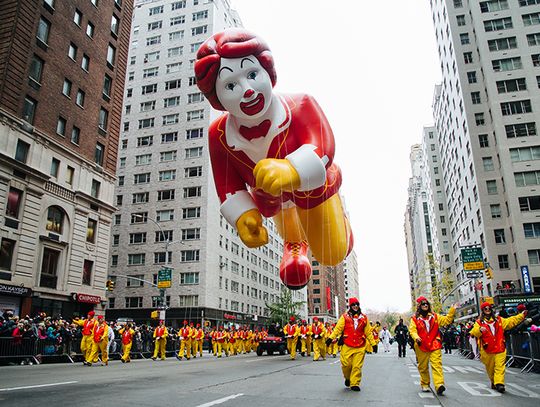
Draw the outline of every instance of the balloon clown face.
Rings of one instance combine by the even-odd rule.
[[[254,55],[249,56],[240,58],[222,58],[215,86],[217,98],[223,107],[232,115],[240,118],[251,119],[257,119],[266,113],[271,102],[272,92],[272,83],[269,75]]]

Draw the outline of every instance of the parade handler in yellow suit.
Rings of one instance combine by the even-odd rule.
[[[366,345],[368,342],[373,345],[374,341],[368,319],[366,315],[361,313],[359,300],[353,297],[349,299],[349,310],[340,317],[337,324],[329,337],[326,341],[326,345],[337,342],[339,337],[343,336],[343,343],[340,355],[341,366],[345,381],[345,386],[354,391],[360,391],[360,384],[362,376],[362,369],[365,357]]]
[[[481,316],[475,323],[469,334],[479,339],[480,359],[485,366],[489,378],[491,382],[491,388],[496,390],[501,393],[505,393],[505,376],[506,348],[504,331],[514,328],[524,320],[528,310],[508,318],[503,318],[499,316],[495,317],[493,313],[493,304],[485,301],[481,306]]]
[[[93,334],[93,341],[91,353],[89,357],[90,362],[86,365],[91,367],[92,363],[98,363],[98,355],[100,351],[101,354],[102,365],[108,365],[108,330],[110,329],[105,320],[103,315],[98,315],[98,324],[94,327]]]
[[[168,335],[168,331],[164,324],[164,320],[160,320],[158,325],[155,329],[153,335],[155,342],[155,346],[153,355],[151,359],[155,361],[159,355],[162,361],[166,359],[166,344]]]
[[[441,352],[442,344],[442,340],[439,328],[450,324],[454,321],[455,307],[451,307],[447,315],[440,315],[432,312],[429,301],[425,297],[421,296],[416,301],[418,304],[416,313],[412,317],[410,322],[409,331],[411,336],[415,342],[415,348],[418,364],[418,369],[420,376],[420,384],[423,392],[431,392],[430,385],[429,364],[431,364],[431,368],[436,391],[438,395],[442,395],[445,390],[442,366],[442,356]]]
[[[88,312],[86,319],[82,320],[77,318],[73,320],[73,323],[77,325],[82,327],[82,337],[80,346],[83,357],[83,364],[87,365],[92,363],[90,356],[92,352],[93,342],[93,333],[94,329],[98,322],[95,317],[95,313],[93,310]]]
[[[283,331],[287,340],[287,349],[290,355],[290,360],[295,360],[297,343],[300,332],[299,328],[295,322],[295,317],[291,316],[288,324],[284,327]]]

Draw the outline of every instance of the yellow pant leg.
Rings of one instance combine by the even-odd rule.
[[[341,365],[344,378],[350,380],[350,386],[359,386],[361,381],[362,375],[362,369],[364,361],[365,355],[365,347],[359,348],[352,348],[346,345],[343,345],[342,350],[340,356]]]
[[[218,357],[222,357],[222,343],[218,342],[216,345],[217,358]]]
[[[299,242],[307,239],[303,229],[296,206],[290,208],[282,209],[278,214],[273,217],[273,219],[280,235],[285,241],[290,242]]]
[[[215,342],[212,342],[212,348],[214,357],[215,356],[217,356],[217,351],[218,347],[217,342],[213,341]]]
[[[198,353],[198,340],[194,339],[192,339],[192,353],[193,357],[196,357]]]
[[[307,356],[310,356],[312,351],[312,342],[311,337],[308,336],[306,339],[306,348]]]
[[[494,384],[505,384],[505,373],[506,353],[506,349],[504,352],[498,353],[494,355],[495,362],[494,365]]]
[[[99,344],[96,343],[92,341],[92,347],[88,355],[87,361],[90,363],[97,363],[98,359],[99,351]]]
[[[417,358],[418,364],[418,369],[420,376],[420,382],[421,386],[429,386],[430,384],[429,366],[430,352],[424,352],[418,348],[418,344],[415,344],[415,350]]]
[[[191,358],[191,352],[192,346],[191,339],[187,340],[186,341],[186,358],[189,359]]]
[[[306,353],[307,352],[307,348],[306,339],[302,338],[300,339],[301,343],[301,351],[302,353]]]
[[[101,359],[103,363],[108,363],[108,340],[102,340],[99,344],[99,349],[101,353]]]
[[[167,359],[166,358],[166,342],[167,342],[166,338],[164,338],[160,340],[160,358],[163,360]]]
[[[132,346],[132,342],[123,345],[123,354],[121,358],[123,360],[127,362],[128,361],[130,361],[130,353]]]
[[[199,340],[198,342],[199,344],[198,346],[200,357],[204,356],[203,355],[203,344],[204,340]]]
[[[291,341],[290,348],[289,353],[290,351],[290,357],[293,361],[296,357],[296,350],[298,338],[296,337],[292,338],[289,338],[288,341]]]
[[[155,342],[154,352],[152,357],[154,358],[154,359],[158,357],[160,349],[160,340],[158,339],[156,339]]]
[[[304,231],[306,232],[309,245],[313,255],[321,264],[325,265],[334,266],[342,262],[345,257],[348,250],[349,240],[349,227],[347,223],[339,195],[335,194],[327,200],[314,208],[310,209],[306,209],[296,208]]]
[[[442,385],[444,385],[444,378],[442,366],[442,354],[441,350],[436,350],[431,352],[429,357],[435,389],[438,389]]]
[[[81,340],[81,344],[80,349],[81,347],[81,352],[85,361],[89,362],[91,361],[90,356],[92,352],[92,350],[93,340],[92,335],[84,335]]]

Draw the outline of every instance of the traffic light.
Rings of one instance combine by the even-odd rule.
[[[159,311],[155,310],[157,311],[152,311],[151,314],[151,318],[154,319],[158,319],[159,317]]]
[[[115,286],[115,282],[112,280],[107,280],[106,283],[106,287],[107,291],[113,291]]]
[[[487,278],[489,279],[493,279],[493,270],[489,267],[485,270]]]

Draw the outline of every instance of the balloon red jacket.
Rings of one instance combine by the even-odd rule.
[[[257,207],[263,216],[270,217],[281,211],[281,203],[290,200],[303,209],[310,209],[319,205],[338,192],[342,181],[340,168],[333,163],[335,147],[334,137],[329,124],[322,110],[314,99],[307,95],[302,94],[284,96],[279,98],[287,113],[286,119],[278,126],[284,130],[274,136],[266,154],[265,158],[283,159],[295,152],[299,158],[298,162],[317,161],[322,162],[326,171],[325,180],[314,189],[285,193],[280,197],[274,197],[259,190],[248,193],[248,186],[253,188],[255,184],[253,170],[256,164],[245,152],[227,144],[227,122],[229,114],[224,114],[213,122],[209,129],[209,147],[216,190],[222,206],[221,210],[224,217],[234,226],[238,217],[244,212]]]

